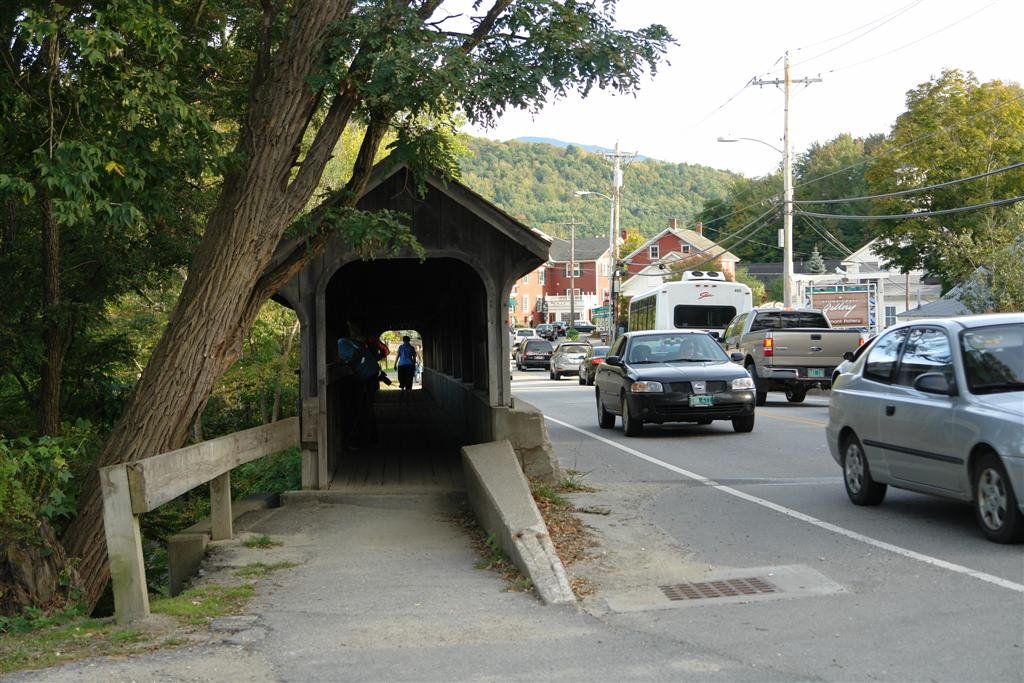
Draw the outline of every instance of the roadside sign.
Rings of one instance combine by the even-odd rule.
[[[592,309],[592,316],[594,317],[607,316],[609,312],[609,307],[605,305],[606,306],[599,306]]]

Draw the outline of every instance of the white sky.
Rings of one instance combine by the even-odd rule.
[[[596,92],[585,100],[571,98],[552,103],[536,116],[518,111],[508,112],[493,130],[467,129],[469,133],[499,140],[531,135],[612,148],[618,139],[621,149],[667,161],[695,163],[755,176],[772,172],[780,163],[780,154],[754,142],[717,143],[717,136],[757,138],[782,148],[783,96],[781,88],[742,86],[756,74],[768,79],[783,77],[781,55],[790,50],[793,78],[822,77],[823,83],[794,86],[791,108],[791,135],[794,152],[801,153],[814,141],[824,142],[846,131],[856,136],[887,132],[905,108],[905,92],[951,68],[974,71],[979,79],[1024,82],[1024,0],[710,0],[619,0],[617,18],[621,28],[636,28],[653,23],[663,23],[680,43],[669,51],[668,62],[635,98]]]

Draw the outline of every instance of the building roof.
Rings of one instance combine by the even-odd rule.
[[[771,263],[749,263],[744,266],[749,274],[766,283],[782,277],[783,270],[783,266],[782,262],[775,262]],[[808,274],[806,261],[794,261],[794,274]],[[834,273],[836,268],[841,265],[841,261],[837,260],[825,260],[825,273]]]
[[[702,251],[708,251],[708,258],[722,258],[726,260],[739,261],[738,257],[721,247],[714,241],[693,230],[682,228],[673,228],[669,227],[646,241],[637,249],[622,258],[627,261],[644,250],[667,234],[672,233],[681,240],[693,246]]]
[[[905,319],[926,318],[941,318],[965,315],[972,313],[963,303],[955,299],[940,299],[935,301],[901,313],[897,314],[897,318]]]
[[[608,251],[610,241],[606,238],[599,237],[595,238],[575,238],[575,258],[576,262],[585,261],[593,261],[598,259]],[[570,241],[553,237],[549,255],[550,260],[554,262],[569,262],[571,249]]]

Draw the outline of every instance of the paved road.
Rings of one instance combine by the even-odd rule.
[[[540,408],[548,418],[549,431],[563,465],[587,472],[590,483],[603,488],[632,487],[647,496],[638,513],[667,536],[694,571],[751,570],[748,574],[784,576],[786,567],[799,569],[807,590],[789,592],[790,598],[738,604],[709,601],[675,609],[645,609],[641,593],[610,598],[607,619],[614,625],[703,647],[755,667],[778,666],[812,680],[1021,680],[1024,675],[1024,553],[1021,546],[1001,546],[982,539],[969,506],[891,489],[883,506],[858,509],[847,501],[839,471],[825,446],[823,430],[827,417],[827,395],[809,396],[804,405],[788,405],[781,394],[769,394],[769,405],[758,409],[754,433],[736,435],[727,421],[705,426],[648,426],[642,438],[628,439],[620,431],[597,428],[592,388],[579,386],[574,378],[550,382],[545,371],[516,372],[512,392]]]

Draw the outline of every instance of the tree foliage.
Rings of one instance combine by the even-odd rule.
[[[487,125],[508,107],[535,108],[574,89],[585,93],[596,87],[630,94],[657,68],[672,38],[661,25],[626,32],[613,27],[615,1],[592,3],[573,0],[495,0],[489,7],[476,2],[469,17],[440,0],[310,0],[299,3],[261,3],[256,17],[251,6],[199,5],[192,22],[217,25],[241,48],[231,56],[249,90],[231,125],[235,147],[222,166],[223,176],[176,306],[96,464],[103,466],[133,460],[181,446],[218,380],[238,357],[265,301],[294,275],[342,228],[364,242],[352,245],[357,253],[382,256],[413,246],[396,228],[396,217],[382,217],[378,224],[390,232],[381,243],[376,231],[357,232],[350,217],[386,138],[394,134],[394,156],[416,169],[429,168],[451,175],[453,154],[440,130],[460,118]],[[69,551],[81,558],[86,600],[95,602],[107,576],[97,480],[88,481],[68,535]],[[364,127],[350,177],[341,187],[324,192],[323,175],[343,132],[354,123]],[[273,258],[284,236],[297,222],[304,239],[287,241],[289,251]],[[217,31],[198,40],[221,45]]]
[[[610,217],[608,201],[598,196],[575,196],[576,191],[610,192],[611,168],[606,158],[573,145],[561,148],[549,144],[517,141],[498,142],[466,136],[462,139],[470,154],[460,159],[462,182],[528,225],[550,232],[550,226],[573,222],[584,222],[576,231],[579,236],[595,237],[608,235]],[[734,174],[697,165],[668,163],[654,160],[637,160],[625,167],[619,228],[647,238],[665,229],[668,218],[677,217],[683,226],[690,226],[707,202],[717,202],[724,198],[734,179]]]
[[[867,176],[871,193],[878,194],[928,186],[995,170],[1024,159],[1024,90],[1020,85],[995,81],[982,83],[970,72],[949,70],[907,93],[907,111],[900,116],[876,154]],[[965,281],[974,271],[984,245],[1004,243],[1006,231],[1015,219],[1012,209],[1006,206],[939,216],[876,222],[873,227],[879,253],[905,270],[920,269],[941,277],[948,284]],[[899,214],[954,209],[1024,195],[1024,168],[973,181],[907,195],[876,200],[875,214]]]

